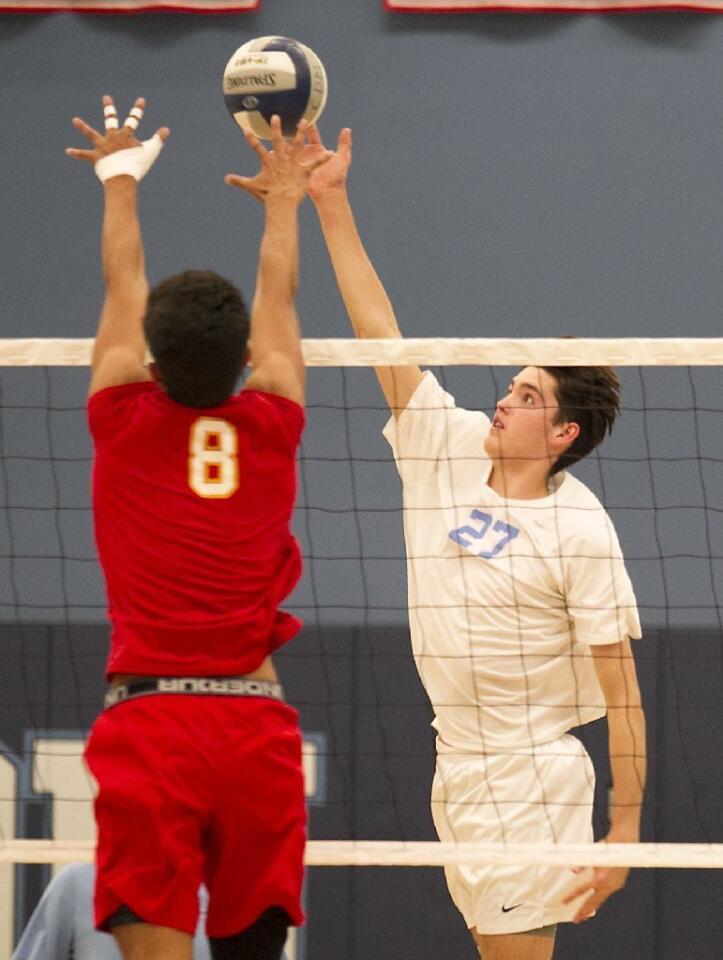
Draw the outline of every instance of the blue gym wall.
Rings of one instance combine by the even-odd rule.
[[[140,190],[150,281],[190,266],[211,267],[253,290],[261,209],[222,183],[226,171],[252,171],[256,163],[222,105],[219,76],[230,53],[249,37],[278,32],[303,39],[323,57],[331,92],[320,128],[330,142],[342,124],[352,126],[356,142],[350,188],[363,234],[407,334],[417,336],[718,336],[721,332],[723,237],[723,18],[676,14],[612,16],[392,16],[375,0],[265,0],[261,13],[242,16],[5,16],[0,18],[0,277],[0,337],[92,336],[102,295],[97,256],[102,191],[90,168],[68,161],[62,149],[79,141],[68,121],[74,113],[98,123],[100,94],[112,92],[122,110],[142,93],[149,101],[144,130],[170,125],[171,141]],[[313,560],[295,600],[311,627],[282,663],[289,690],[314,729],[329,727],[338,753],[329,770],[329,804],[313,811],[313,836],[431,837],[425,798],[431,765],[428,710],[406,653],[403,562],[399,520],[382,511],[399,505],[398,483],[378,431],[385,419],[371,373],[310,373],[310,415],[297,531]],[[723,438],[719,371],[624,372],[626,415],[604,453],[579,471],[604,497],[618,524],[648,632],[639,657],[655,755],[646,815],[649,839],[722,841],[720,597],[723,547]],[[81,699],[89,720],[101,691],[102,582],[90,555],[81,371],[2,373],[3,507],[0,597],[6,690],[19,664],[47,687],[43,719],[63,729],[71,721],[51,705],[67,703],[67,650],[97,670]],[[446,897],[441,871],[315,871],[309,888],[309,959],[473,956],[464,931]],[[559,958],[618,956],[623,960],[719,960],[723,930],[719,874],[641,874],[593,924],[563,936]],[[312,209],[302,211],[301,320],[306,337],[346,336],[347,327]],[[501,384],[485,372],[455,371],[448,378],[466,404],[490,408]],[[18,745],[29,719],[16,706],[0,711],[0,741]],[[402,745],[421,761],[419,771],[389,772]],[[354,472],[325,458],[347,454],[347,441],[359,462]],[[60,466],[27,465],[36,450],[53,453]],[[354,499],[366,509],[358,526],[346,513]],[[36,509],[51,502],[66,508],[57,520]],[[351,413],[329,409],[345,396]],[[359,554],[383,556],[360,566]]]

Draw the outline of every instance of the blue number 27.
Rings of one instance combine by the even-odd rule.
[[[519,535],[519,529],[502,521],[498,520],[493,523],[494,518],[488,513],[475,509],[470,514],[470,520],[481,522],[481,526],[474,527],[466,525],[451,531],[449,535],[450,539],[464,548],[470,550],[474,545],[472,541],[478,541],[487,539],[488,545],[492,543],[492,539],[495,534],[503,534],[490,549],[482,549],[475,554],[485,559],[491,559],[495,557],[514,539]]]

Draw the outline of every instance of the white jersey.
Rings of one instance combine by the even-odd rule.
[[[613,525],[599,501],[586,486],[568,473],[555,476],[555,490],[542,499],[518,500],[501,497],[487,485],[492,465],[483,447],[491,422],[482,412],[461,410],[428,371],[398,421],[391,418],[384,430],[402,477],[411,639],[416,664],[434,710],[439,752],[488,754],[520,751],[555,739],[573,727],[601,717],[607,712],[588,646],[641,637],[636,602]]]
[[[93,889],[95,881],[95,867],[91,864],[71,864],[55,875],[46,888],[22,935],[11,960],[121,960],[121,954],[113,936],[94,930],[93,911]],[[211,960],[209,942],[205,935],[205,921],[208,908],[208,893],[202,886],[199,890],[199,921],[193,945],[193,960]]]

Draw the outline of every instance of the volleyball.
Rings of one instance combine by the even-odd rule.
[[[248,41],[237,49],[227,63],[223,77],[223,93],[226,106],[234,120],[242,129],[250,131],[262,139],[271,139],[270,119],[275,113],[280,116],[284,136],[293,136],[300,121],[304,119],[313,124],[322,113],[327,98],[327,76],[321,60],[310,48],[295,40],[278,36],[267,36]]]

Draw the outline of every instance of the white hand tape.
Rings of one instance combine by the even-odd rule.
[[[104,105],[104,121],[106,130],[118,129],[118,120],[115,105]]]
[[[156,134],[149,139],[142,142],[139,146],[124,149],[101,158],[95,163],[94,167],[97,177],[104,183],[110,178],[121,175],[130,175],[139,182],[152,166],[159,154],[163,146],[163,140]]]
[[[124,126],[127,126],[134,130],[138,129],[139,123],[143,116],[143,109],[139,107],[134,107],[130,111],[128,116],[124,122]]]

